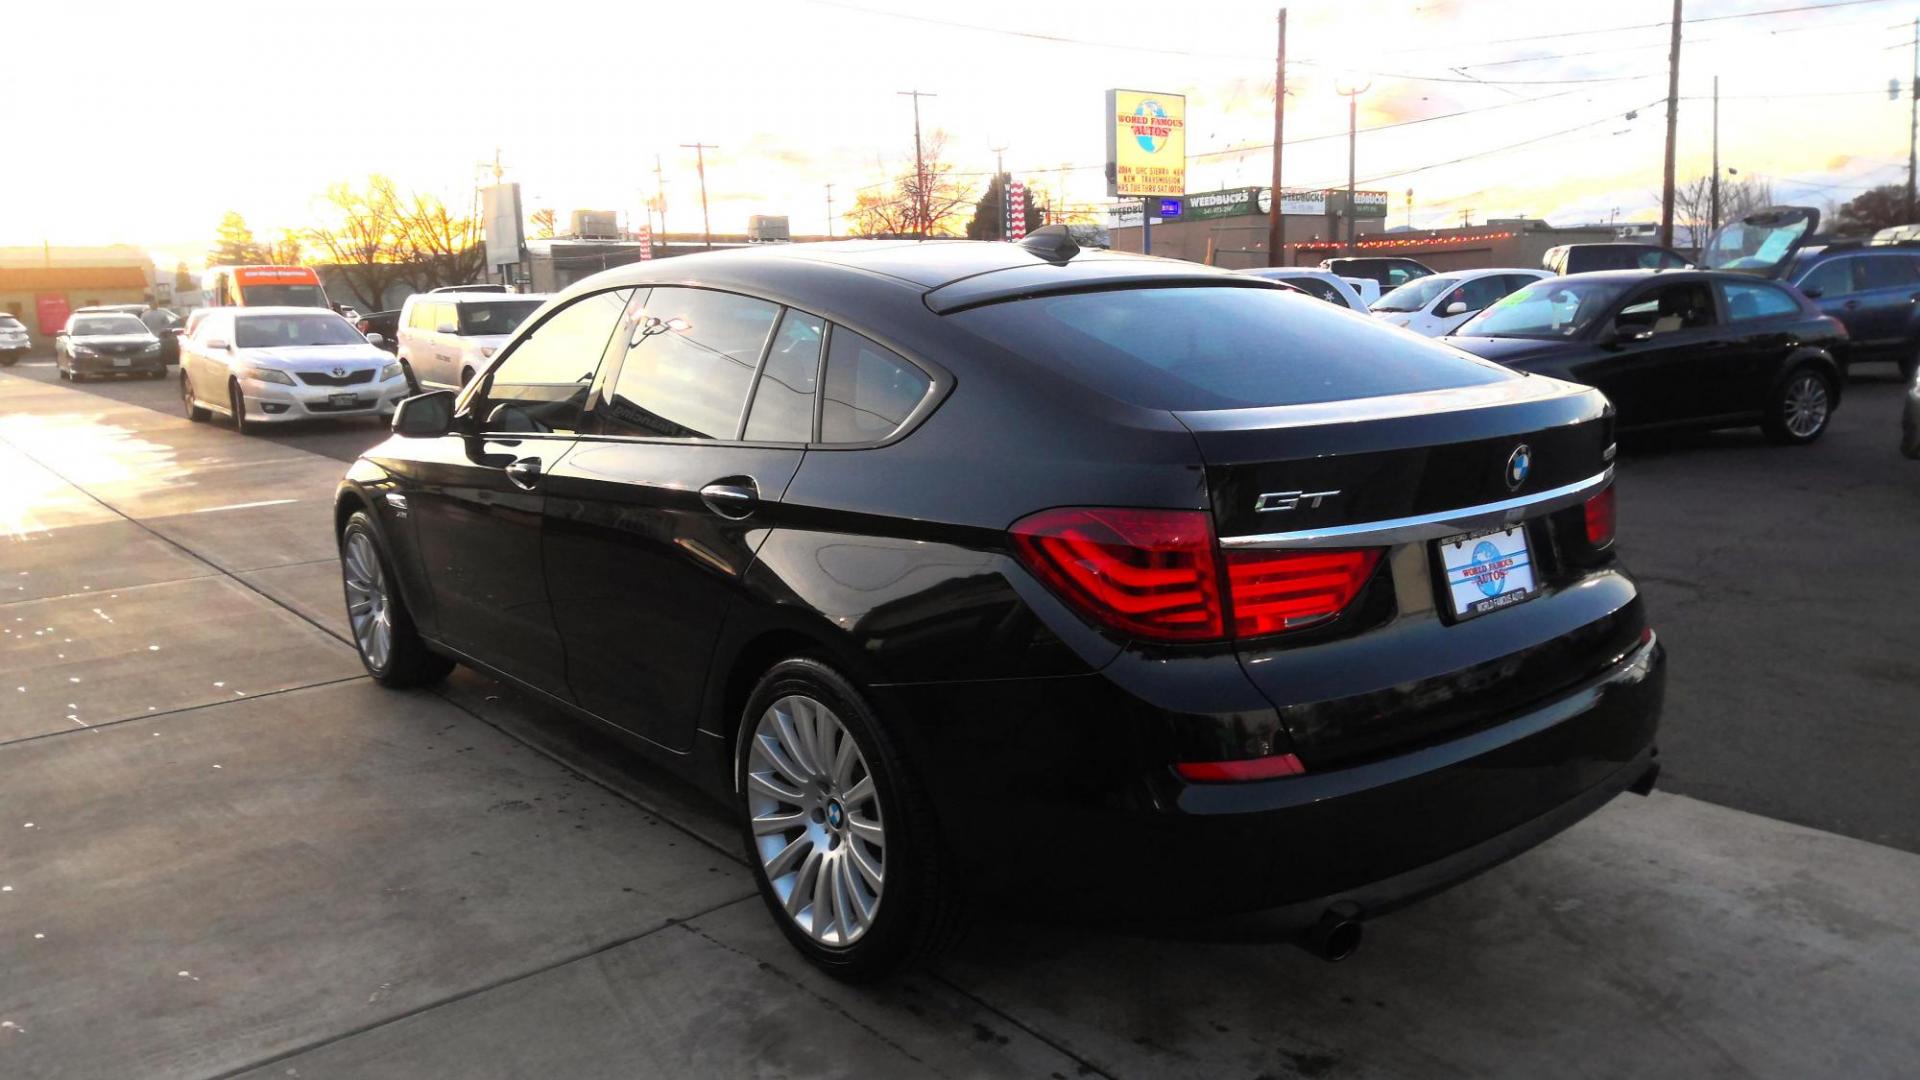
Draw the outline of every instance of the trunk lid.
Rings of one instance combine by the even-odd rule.
[[[1700,268],[1741,272],[1768,278],[1781,278],[1798,251],[1816,235],[1820,221],[1820,211],[1811,207],[1778,205],[1729,222],[1712,233],[1700,253]]]
[[[1240,642],[1238,650],[1245,672],[1278,709],[1302,761],[1321,769],[1463,732],[1514,714],[1618,660],[1640,631],[1632,585],[1589,550],[1570,547],[1569,529],[1584,546],[1584,503],[1611,482],[1612,411],[1598,391],[1534,375],[1448,390],[1313,405],[1176,413],[1196,437],[1203,458],[1216,532],[1227,553],[1379,548],[1380,565],[1353,603],[1332,622]],[[1525,529],[1537,591],[1521,604],[1466,618],[1454,616],[1436,546],[1439,539],[1517,525]]]

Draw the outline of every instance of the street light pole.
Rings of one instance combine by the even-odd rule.
[[[998,191],[998,213],[999,225],[996,238],[1005,242],[1009,237],[1008,188],[1008,179],[1005,173],[1003,155],[1007,145],[989,147],[996,155],[996,168],[994,184]]]
[[[1712,129],[1712,160],[1710,186],[1709,236],[1718,229],[1720,209],[1720,169],[1718,155],[1718,110],[1719,100],[1717,74],[1713,80]],[[1704,243],[1704,238],[1694,237],[1696,248]]]
[[[829,183],[825,185],[826,195],[827,227],[827,233],[828,239],[832,239],[834,234],[834,224],[832,191],[835,184]]]
[[[1906,218],[1908,222],[1914,221],[1916,214],[1916,159],[1920,157],[1920,18],[1916,18],[1914,26],[1915,39],[1914,72],[1910,85],[1911,97],[1909,171],[1906,200]]]
[[[704,170],[704,149],[718,149],[717,146],[697,142],[693,144],[681,144],[682,148],[696,148],[698,174],[701,192],[701,199],[703,218],[703,236],[705,249],[711,250],[712,245],[707,192]]]

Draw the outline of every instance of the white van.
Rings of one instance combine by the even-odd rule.
[[[549,299],[548,294],[510,294],[471,292],[439,292],[410,295],[403,304],[396,329],[396,355],[407,362],[423,388],[461,388],[486,366],[486,362],[520,325]]]

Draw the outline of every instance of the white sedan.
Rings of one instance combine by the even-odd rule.
[[[203,422],[212,412],[231,417],[237,431],[247,434],[258,425],[305,419],[390,416],[396,404],[412,392],[402,364],[360,335],[350,322],[332,311],[308,307],[233,307],[207,310],[181,342],[181,394],[188,418]]]
[[[1403,327],[1425,336],[1436,337],[1449,334],[1473,316],[1511,293],[1553,275],[1541,270],[1514,268],[1495,268],[1465,271],[1443,272],[1410,281],[1387,293],[1371,304],[1371,314],[1388,324]]]

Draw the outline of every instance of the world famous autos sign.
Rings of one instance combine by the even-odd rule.
[[[1106,122],[1108,195],[1116,197],[1181,196],[1185,190],[1185,164],[1186,105],[1184,95],[1115,89],[1106,92]]]

